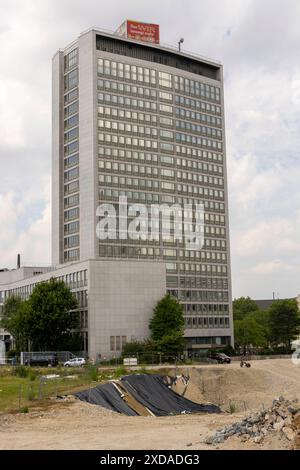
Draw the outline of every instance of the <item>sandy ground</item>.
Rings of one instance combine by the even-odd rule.
[[[14,415],[4,414],[0,415],[0,449],[80,449],[111,450],[115,449],[172,450],[187,450],[210,449],[212,448],[203,443],[205,438],[224,426],[242,419],[249,411],[269,406],[274,398],[282,395],[289,399],[300,398],[300,368],[293,365],[290,360],[269,360],[265,361],[253,361],[251,369],[241,369],[238,363],[224,366],[206,366],[195,369],[190,368],[189,372],[192,379],[192,385],[187,389],[186,397],[198,401],[213,401],[220,404],[224,412],[219,415],[185,415],[159,418],[153,417],[129,417],[110,412],[99,407],[76,401],[69,403],[56,403],[45,410],[36,409],[25,415],[20,414]],[[286,440],[271,436],[266,439],[263,444],[243,443],[237,438],[231,438],[221,445],[212,449],[284,449],[290,446]],[[225,411],[231,406],[232,415]]]

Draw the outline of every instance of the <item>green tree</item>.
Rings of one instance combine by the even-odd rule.
[[[233,316],[235,320],[241,320],[248,314],[259,310],[259,308],[255,301],[253,300],[249,297],[241,297],[233,300]]]
[[[175,354],[183,351],[184,343],[184,328],[183,307],[178,300],[168,294],[159,301],[154,309],[154,312],[149,324],[149,328],[151,332],[151,337],[155,350],[165,353],[173,353]]]
[[[258,310],[253,312],[252,312],[247,315],[247,318],[251,318],[254,319],[261,328],[266,341],[266,344],[269,345],[271,341],[270,322],[269,323],[270,314],[268,310]]]
[[[264,347],[267,343],[263,328],[255,319],[249,316],[245,316],[242,320],[235,320],[234,325],[234,332],[236,345],[244,349],[244,356],[247,352],[247,349],[251,347]]]
[[[31,342],[31,348],[37,350],[50,350],[61,349],[64,343],[68,341],[72,335],[72,330],[78,328],[78,323],[71,311],[77,307],[77,301],[74,295],[64,282],[52,279],[48,282],[40,282],[34,289],[29,299],[29,311],[27,321],[27,326],[28,336]]]
[[[300,332],[300,318],[297,300],[282,300],[280,301],[275,301],[271,306],[269,310],[269,323],[271,340],[273,344],[278,346],[282,344],[284,345],[287,352],[290,352],[292,340],[296,339]]]
[[[15,296],[10,296],[5,302],[3,307],[2,318],[0,324],[3,328],[9,332],[13,336],[15,343],[15,347],[17,352],[27,349],[28,341],[27,342],[28,334],[28,325],[27,323],[29,308],[28,302],[24,301],[19,297]]]

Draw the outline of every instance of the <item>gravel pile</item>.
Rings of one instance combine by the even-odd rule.
[[[274,400],[270,409],[261,411],[254,413],[242,420],[217,431],[215,435],[208,437],[205,441],[206,444],[213,445],[223,444],[226,440],[232,436],[240,437],[242,442],[251,440],[257,444],[262,443],[265,437],[273,433],[279,433],[281,437],[284,436],[287,440],[292,442],[300,437],[300,430],[297,425],[300,421],[300,408],[298,400],[289,401],[282,397]]]

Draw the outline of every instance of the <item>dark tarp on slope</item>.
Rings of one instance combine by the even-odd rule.
[[[79,392],[74,395],[81,400],[93,404],[101,406],[110,410],[114,411],[130,416],[136,416],[137,414],[134,410],[129,407],[118,392],[112,383],[108,383],[103,385],[99,385],[94,388],[80,392]]]
[[[137,400],[153,412],[157,416],[164,416],[172,414],[205,412],[206,413],[220,413],[220,408],[215,405],[204,405],[195,403],[179,395],[167,386],[162,376],[156,375],[133,375],[124,377],[121,379],[129,393]]]

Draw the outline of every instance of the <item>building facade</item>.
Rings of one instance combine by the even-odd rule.
[[[233,344],[229,234],[223,84],[223,69],[221,64],[155,44],[149,44],[92,29],[80,35],[78,39],[66,48],[57,52],[53,59],[53,136],[52,241],[53,265],[99,258],[165,261],[167,291],[179,299],[184,306],[187,349],[192,352],[200,348]],[[174,239],[167,241],[146,239],[132,240],[99,240],[95,232],[100,218],[96,216],[98,204],[112,203],[118,212],[118,200],[119,196],[126,196],[129,204],[160,205],[204,204],[204,247],[200,250],[188,250],[183,242]]]
[[[123,260],[97,259],[64,265],[54,269],[36,268],[26,268],[0,273],[0,317],[2,307],[6,299],[13,295],[25,300],[29,297],[37,283],[47,281],[52,278],[63,281],[72,291],[78,300],[78,307],[73,313],[79,317],[79,331],[82,341],[81,349],[92,359],[119,357],[125,342],[142,341],[149,337],[149,321],[153,314],[153,309],[157,302],[164,296],[166,289],[166,275],[164,262],[153,262],[146,260]],[[0,330],[0,338],[9,343],[12,339],[8,333]]]

